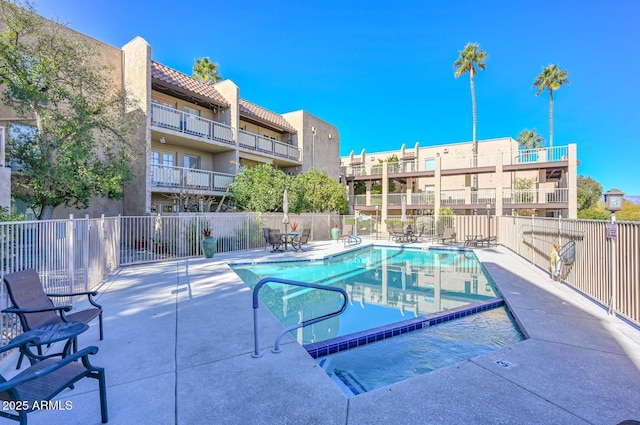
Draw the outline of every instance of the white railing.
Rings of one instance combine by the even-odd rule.
[[[300,161],[300,149],[296,146],[291,145],[275,140],[244,130],[239,130],[239,143],[240,147],[251,150],[265,153],[298,161]]]
[[[441,169],[456,169],[467,168],[484,167],[495,166],[497,161],[497,155],[494,153],[490,154],[477,155],[476,159],[473,154],[457,156],[451,156],[447,155],[441,157]]]
[[[494,189],[483,188],[476,191],[471,191],[471,204],[486,204],[488,203],[495,204],[496,200],[496,190]]]
[[[235,145],[232,128],[226,124],[202,118],[198,116],[186,113],[173,108],[157,104],[152,102],[151,109],[151,123],[155,126],[172,130],[188,135],[200,137],[209,140],[217,141],[229,144]]]
[[[407,195],[405,194],[396,193],[392,194],[388,194],[387,197],[387,202],[389,206],[401,206],[402,204],[402,197]]]
[[[503,204],[539,204],[562,203],[568,203],[569,194],[567,188],[530,189],[519,189],[503,188]]]
[[[387,162],[387,169],[389,174],[400,173],[406,173],[411,172],[418,171],[418,164],[414,161],[402,161],[398,162]]]
[[[178,189],[193,189],[213,191],[225,191],[234,178],[234,175],[230,174],[182,167],[157,165],[152,165],[151,170],[151,184],[155,187],[162,187]]]
[[[442,205],[450,205],[465,204],[465,190],[449,190],[445,191],[441,191],[440,196],[440,201]]]
[[[428,192],[412,193],[410,205],[433,205],[435,202],[435,192],[431,191],[426,191]]]
[[[358,206],[366,206],[366,195],[353,195],[351,196],[350,197],[350,201],[351,205]]]
[[[510,157],[507,153],[503,157],[504,165],[542,163],[550,162],[567,161],[568,159],[568,146],[557,146],[550,148],[524,149],[515,152],[514,151]]]

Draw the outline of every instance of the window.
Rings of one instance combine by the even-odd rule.
[[[425,171],[431,171],[435,170],[435,158],[427,158],[425,161]]]
[[[198,156],[191,155],[185,154],[184,157],[184,166],[185,168],[194,169],[200,169],[200,157]]]
[[[192,108],[188,106],[183,106],[184,113],[185,112],[189,114],[194,115],[199,117],[200,115],[200,110],[198,109]]]
[[[9,128],[9,139],[16,145],[31,145],[35,150],[37,147],[32,141],[38,129],[34,126],[11,122]],[[21,164],[14,158],[9,158],[9,166],[13,172],[21,171],[23,168]]]
[[[175,155],[172,153],[166,153],[154,151],[151,154],[151,165],[174,166],[175,164]]]

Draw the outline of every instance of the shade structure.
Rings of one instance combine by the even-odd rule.
[[[407,208],[407,204],[406,197],[404,194],[401,199],[402,199],[401,208],[401,220],[402,222],[406,222],[407,220],[406,212]]]

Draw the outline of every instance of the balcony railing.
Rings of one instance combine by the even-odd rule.
[[[190,189],[210,191],[226,191],[228,186],[234,180],[234,175],[230,174],[201,170],[182,167],[157,165],[152,165],[151,170],[151,185],[157,187],[179,189]]]
[[[510,156],[504,154],[503,161],[505,165],[519,164],[540,163],[567,161],[568,157],[568,146],[556,146],[558,147],[521,150],[515,152]]]
[[[465,190],[449,190],[440,192],[440,199],[441,205],[447,206],[448,205],[453,205],[464,204],[466,203],[465,198]]]
[[[551,148],[545,148],[526,150],[519,150],[512,153],[507,152],[502,154],[502,162],[504,165],[546,163],[552,162],[567,161],[568,157],[568,146],[559,146]],[[443,155],[441,158],[441,170],[447,170],[464,169],[486,167],[495,167],[499,161],[500,157],[498,153],[490,153],[488,154],[478,155],[474,158],[473,154],[456,156]],[[424,162],[410,161],[404,162],[400,162],[386,163],[389,174],[400,173],[406,173],[420,171],[426,171]],[[382,164],[374,164],[367,170],[363,165],[345,166],[345,172],[347,177],[352,177],[369,175],[373,176],[382,175]]]
[[[189,114],[167,106],[152,103],[151,108],[151,124],[160,127],[173,130],[182,133],[228,144],[235,145],[232,128],[225,124],[202,118],[196,115]]]
[[[275,140],[244,130],[239,130],[239,143],[240,147],[289,159],[291,160],[300,161],[300,149],[296,146],[291,145]]]
[[[568,203],[568,188],[534,189],[517,189],[503,188],[503,204],[535,204],[558,203]]]

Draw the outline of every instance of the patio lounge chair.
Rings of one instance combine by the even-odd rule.
[[[291,243],[295,250],[303,250],[302,247],[303,245],[307,244],[310,236],[311,229],[303,229],[303,230],[302,234],[297,236],[293,239]]]
[[[486,246],[497,245],[497,236],[491,236],[489,237],[477,239],[473,242],[475,247],[480,246],[484,246],[486,243]]]
[[[97,295],[97,291],[80,292],[68,294],[46,294],[37,272],[32,269],[3,275],[12,307],[2,310],[5,313],[15,313],[19,318],[24,332],[49,325],[53,325],[66,322],[79,322],[87,324],[95,318],[99,318],[100,341],[103,339],[103,329],[102,306],[96,303],[92,298]],[[55,306],[50,297],[72,297],[86,295],[89,302],[93,307],[67,314],[64,313],[72,310],[72,306]],[[23,356],[21,355],[18,364],[19,369]]]
[[[437,240],[444,244],[448,241],[451,242],[455,242],[456,238],[456,234],[453,228],[445,228],[442,235],[437,236],[436,239]]]
[[[92,345],[64,358],[49,358],[36,363],[7,381],[0,375],[0,398],[10,406],[15,406],[14,413],[9,409],[0,409],[0,416],[17,421],[21,424],[27,425],[27,414],[33,411],[52,408],[52,403],[47,403],[66,388],[72,388],[74,383],[86,377],[97,379],[99,384],[102,423],[108,423],[105,375],[104,369],[92,365],[89,360],[89,355],[97,354],[98,348]],[[16,348],[23,348],[32,342],[30,338],[19,335],[8,344],[0,348],[0,353]],[[64,401],[58,401],[65,408]]]

